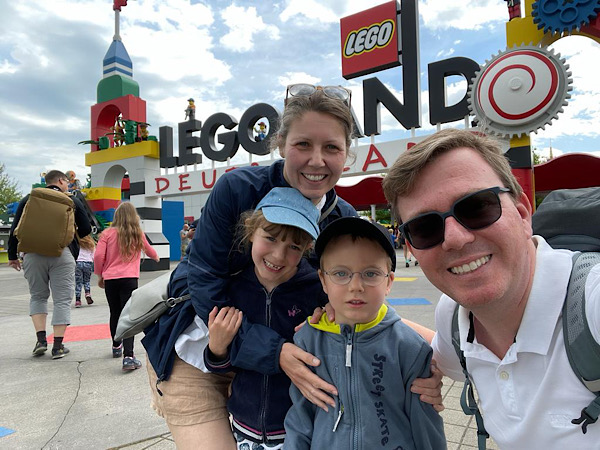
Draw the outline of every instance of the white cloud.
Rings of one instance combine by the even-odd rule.
[[[128,4],[127,9],[123,9],[123,26],[120,34],[134,63],[134,75],[138,71],[154,74],[168,81],[180,81],[186,77],[194,77],[200,82],[220,84],[231,78],[230,66],[215,56],[213,39],[211,27],[214,22],[213,14],[209,7],[199,3],[192,5],[187,2],[175,1],[160,2],[156,0],[146,0]]]
[[[447,49],[443,49],[439,51],[436,55],[436,59],[442,59],[447,58],[451,56],[455,53],[455,49],[453,48],[449,48]]]
[[[281,21],[285,23],[290,20],[294,20],[298,21],[304,25],[309,27],[318,26],[317,22],[324,23],[338,23],[340,19],[340,16],[335,14],[333,10],[327,7],[325,3],[314,0],[290,0],[287,6],[279,16]]]
[[[505,3],[497,0],[479,0],[475,2],[466,2],[463,0],[423,0],[419,2],[419,12],[423,20],[424,25],[429,28],[440,31],[447,30],[453,28],[460,30],[477,30],[492,22],[504,21],[508,19],[508,14]]]
[[[278,77],[277,80],[280,86],[284,87],[284,88],[291,84],[300,83],[304,83],[316,85],[321,81],[321,79],[304,72],[300,72],[292,73],[288,72]]]
[[[16,65],[15,64],[11,64],[8,60],[5,59],[0,65],[0,73],[7,73],[14,74],[18,70]]]
[[[254,37],[264,32],[267,39],[278,40],[280,37],[278,28],[272,25],[266,25],[261,17],[258,15],[255,7],[251,7],[245,8],[232,5],[222,10],[221,17],[225,25],[229,28],[229,32],[221,38],[221,43],[228,49],[237,52],[247,52],[254,49],[255,46]]]

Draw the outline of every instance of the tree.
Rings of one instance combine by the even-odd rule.
[[[5,171],[5,167],[4,163],[0,163],[0,213],[5,213],[7,205],[11,203],[19,201],[23,196],[21,192],[18,188],[18,182],[13,180]]]
[[[533,163],[534,166],[539,164],[543,161],[541,161],[539,151],[538,153],[537,148],[534,148],[532,151]]]

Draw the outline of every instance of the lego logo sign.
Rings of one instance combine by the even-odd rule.
[[[344,48],[344,56],[347,58],[367,52],[377,48],[384,48],[391,42],[394,35],[395,25],[394,21],[387,20],[380,24],[374,24],[366,28],[363,28],[357,31],[353,31],[348,34]]]
[[[396,0],[378,6],[341,19],[342,69],[343,78],[349,79],[400,65],[398,35],[397,26],[398,5]]]

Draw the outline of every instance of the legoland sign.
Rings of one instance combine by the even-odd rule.
[[[343,74],[347,79],[402,64],[402,102],[376,77],[362,80],[364,113],[363,118],[364,132],[355,116],[355,137],[381,135],[380,106],[384,106],[406,130],[421,128],[421,100],[418,16],[417,0],[403,0],[390,2],[340,20]],[[240,146],[250,154],[269,155],[267,143],[276,129],[281,113],[271,105],[261,103],[252,106],[245,111],[239,121],[231,115],[221,112],[212,115],[204,121],[190,120],[179,124],[179,156],[173,156],[173,133],[171,127],[160,127],[160,168],[170,168],[201,163],[203,154],[210,160],[224,162],[235,156]],[[466,90],[462,100],[449,106],[446,95],[446,78],[450,76],[462,76],[469,82],[480,68],[478,63],[466,57],[453,57],[428,64],[429,122],[433,125],[460,121],[469,115]],[[390,143],[356,146],[357,162],[346,168],[345,175],[359,175],[385,172],[400,154],[420,139],[406,139]],[[210,190],[221,174],[235,168],[229,167],[178,174],[171,174],[156,178],[151,185],[146,186],[146,191],[164,195]],[[269,130],[264,140],[256,141],[253,130],[263,116],[269,120]],[[227,130],[217,135],[221,126]],[[193,152],[200,147],[203,153]],[[270,161],[257,163],[268,165]],[[193,132],[201,132],[198,137]]]

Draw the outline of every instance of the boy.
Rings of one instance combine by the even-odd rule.
[[[335,449],[442,449],[446,448],[442,419],[431,406],[420,401],[418,395],[411,393],[409,387],[415,378],[429,376],[432,350],[426,342],[402,322],[393,309],[384,306],[384,299],[391,289],[396,262],[395,251],[385,229],[360,218],[346,217],[333,222],[323,230],[316,243],[315,250],[320,262],[319,277],[335,313],[335,322],[330,322],[325,313],[318,324],[305,324],[295,336],[295,344],[322,360],[315,372],[324,380],[336,386],[339,392],[334,410],[325,411],[310,404],[293,384],[289,391],[294,404],[285,418],[286,437],[283,449],[308,449],[312,447]]]

